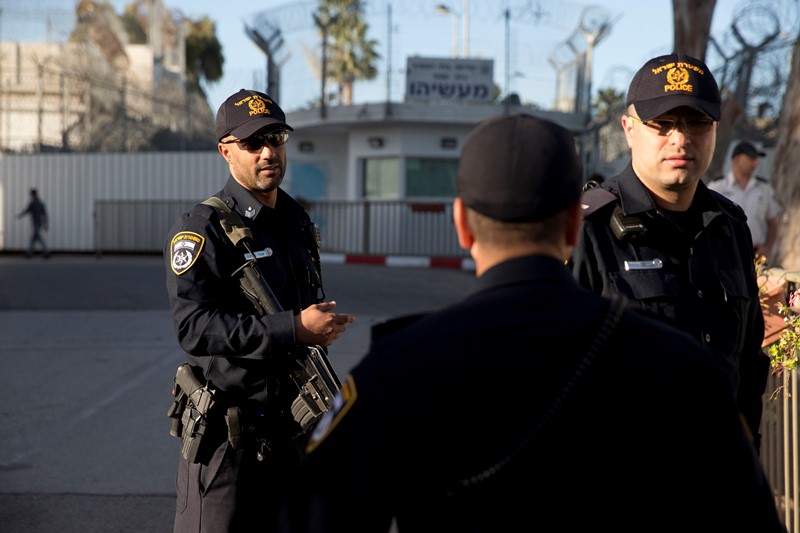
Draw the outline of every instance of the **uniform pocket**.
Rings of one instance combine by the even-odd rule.
[[[623,271],[610,273],[610,279],[619,293],[632,300],[644,301],[656,299],[672,298],[678,294],[678,284],[676,278],[673,274],[660,269],[648,270]]]

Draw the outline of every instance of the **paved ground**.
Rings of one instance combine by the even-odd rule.
[[[174,476],[179,442],[169,435],[166,411],[171,401],[170,389],[175,367],[183,360],[170,321],[164,287],[164,268],[159,256],[55,256],[48,259],[0,255],[0,505],[0,530],[4,533],[147,533],[171,532],[174,506]],[[473,273],[456,269],[393,268],[381,266],[331,264],[322,266],[328,299],[337,300],[340,310],[355,313],[358,321],[331,349],[331,362],[343,376],[368,348],[370,326],[388,318],[438,307],[459,299],[472,285]]]

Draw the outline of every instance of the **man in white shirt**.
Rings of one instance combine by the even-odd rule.
[[[761,158],[767,155],[749,142],[743,140],[733,149],[731,170],[725,175],[720,176],[711,182],[707,187],[722,194],[742,207],[747,217],[747,223],[750,229],[755,252],[759,257],[763,256],[769,258],[777,236],[780,207],[767,178],[755,175]]]

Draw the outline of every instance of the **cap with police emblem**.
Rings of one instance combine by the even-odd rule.
[[[705,114],[715,121],[720,121],[721,98],[717,82],[704,62],[682,53],[674,53],[651,59],[643,65],[633,78],[629,88],[626,101],[627,105],[633,104],[640,119],[646,122],[678,107],[687,106]]]
[[[272,99],[269,95],[257,91],[243,89],[232,95],[219,107],[216,117],[215,133],[218,141],[231,134],[238,139],[245,139],[265,127],[271,125],[276,124],[289,130],[293,130],[286,122],[285,113]]]
[[[485,120],[472,131],[464,143],[457,173],[457,194],[468,207],[493,219],[508,222],[524,222],[541,221],[577,203],[581,195],[583,174],[572,135],[564,128],[550,121],[523,114],[499,116]]]

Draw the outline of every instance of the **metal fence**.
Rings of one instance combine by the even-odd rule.
[[[776,504],[789,533],[800,533],[800,517],[797,506],[800,495],[800,409],[798,403],[798,379],[796,370],[784,370],[778,372],[776,367],[773,373],[769,376],[763,400],[763,413],[760,431],[762,438],[760,458],[775,496]],[[779,303],[786,305],[790,294],[800,287],[800,272],[788,272],[777,267],[762,272],[759,280],[765,290],[762,299],[769,343],[778,341],[782,328],[788,327],[777,309]]]
[[[309,215],[320,228],[322,252],[367,255],[427,256],[450,258],[468,258],[468,253],[459,247],[452,220],[452,202],[395,200],[389,201],[349,201],[319,200],[307,205]],[[181,214],[196,204],[199,200],[96,200],[94,210],[94,248],[96,253],[161,252],[169,229]]]
[[[797,480],[800,469],[800,458],[798,450],[798,410],[797,399],[793,391],[797,391],[798,381],[796,372],[785,372],[779,375],[774,374],[769,377],[764,402],[764,411],[761,428],[762,439],[761,452],[761,459],[776,499],[776,504],[787,528],[788,533],[800,533],[800,516],[798,516],[797,503],[800,496],[800,485]]]
[[[394,200],[390,201],[316,201],[307,207],[311,218],[320,228],[323,252],[351,254],[454,257],[467,257],[468,253],[459,247],[452,219],[452,202]]]

